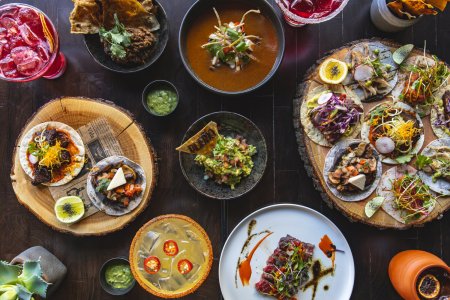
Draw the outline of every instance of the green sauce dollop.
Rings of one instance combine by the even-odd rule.
[[[174,91],[170,90],[156,90],[150,92],[147,96],[147,105],[151,112],[157,115],[163,116],[171,113],[176,107],[178,100],[177,95]]]
[[[107,284],[116,289],[124,289],[128,288],[132,284],[134,279],[133,277],[129,266],[125,264],[116,264],[118,265],[114,265],[108,266],[105,272],[105,277]]]

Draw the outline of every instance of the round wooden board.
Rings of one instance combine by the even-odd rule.
[[[108,101],[78,97],[66,97],[50,101],[39,109],[30,119],[23,129],[16,142],[13,154],[13,165],[10,173],[12,185],[19,202],[32,212],[43,222],[58,231],[69,233],[80,236],[97,235],[103,235],[120,230],[136,218],[147,207],[156,184],[158,171],[155,152],[142,127],[137,123],[129,112]],[[48,121],[58,121],[66,124],[76,129],[100,117],[105,118],[111,127],[126,157],[140,164],[145,171],[147,179],[147,186],[144,192],[143,200],[137,208],[128,214],[118,217],[109,216],[100,211],[75,224],[67,225],[58,221],[54,212],[54,205],[55,201],[51,196],[48,188],[43,186],[38,187],[31,185],[31,180],[22,169],[19,160],[19,146],[22,135],[37,124]]]
[[[350,219],[350,221],[357,221],[380,228],[387,228],[404,229],[421,226],[425,223],[435,219],[442,217],[444,212],[450,208],[450,197],[442,197],[438,198],[436,206],[430,215],[420,223],[408,224],[403,224],[397,221],[381,209],[371,218],[367,218],[364,212],[364,207],[369,200],[376,196],[376,190],[370,197],[365,200],[357,202],[345,202],[333,195],[326,185],[323,175],[323,169],[326,156],[330,148],[318,145],[309,139],[304,132],[300,119],[300,108],[306,94],[312,89],[321,84],[318,75],[318,68],[323,60],[331,57],[342,60],[349,48],[357,43],[371,41],[379,41],[388,46],[394,51],[402,45],[389,40],[379,39],[371,39],[369,40],[361,40],[350,43],[340,48],[330,52],[323,58],[316,62],[307,72],[302,83],[298,87],[296,96],[293,102],[294,107],[293,118],[299,152],[309,176],[313,178],[314,186],[321,194],[322,198],[331,207],[335,207]],[[432,129],[430,123],[430,116],[422,118],[425,131],[425,138],[424,147],[437,138]],[[374,106],[385,100],[381,100],[368,103],[364,103],[364,113],[366,113]],[[383,164],[383,173],[393,166]],[[413,54],[423,54],[423,50],[414,49]],[[408,164],[412,165],[413,161]]]

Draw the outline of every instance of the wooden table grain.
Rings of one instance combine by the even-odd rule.
[[[371,0],[351,0],[343,12],[333,19],[323,24],[295,29],[285,25],[286,39],[286,53],[280,69],[271,81],[259,90],[246,96],[230,98],[213,94],[200,87],[184,69],[179,56],[177,38],[182,18],[194,0],[161,0],[170,21],[170,39],[165,51],[157,63],[141,73],[130,75],[115,74],[98,66],[89,55],[84,45],[82,36],[70,34],[68,17],[73,5],[69,0],[25,1],[43,10],[54,22],[60,35],[61,47],[68,59],[68,68],[64,76],[56,80],[41,79],[30,83],[0,83],[0,157],[4,158],[0,166],[0,259],[9,260],[29,246],[42,245],[58,256],[69,267],[68,275],[52,299],[114,299],[101,289],[98,278],[98,271],[103,262],[114,256],[127,256],[131,241],[136,231],[151,218],[165,213],[177,213],[187,215],[199,222],[210,236],[214,249],[214,262],[210,275],[201,288],[186,299],[221,299],[218,275],[218,264],[222,246],[234,226],[247,215],[257,209],[271,204],[286,202],[304,205],[319,211],[332,220],[343,232],[350,244],[355,261],[356,277],[352,299],[378,300],[399,299],[389,281],[387,269],[390,258],[397,252],[408,249],[419,249],[430,251],[450,263],[450,219],[448,215],[421,228],[404,231],[380,230],[349,221],[338,212],[327,207],[313,187],[298,154],[292,122],[292,101],[296,88],[308,67],[327,52],[353,40],[377,36],[391,38],[402,43],[412,43],[421,48],[427,39],[427,49],[450,63],[450,9],[436,17],[426,17],[414,26],[401,33],[387,34],[380,32],[372,25],[369,15]],[[119,232],[107,236],[80,238],[56,232],[44,224],[17,202],[9,177],[13,147],[17,136],[29,117],[41,106],[50,100],[61,96],[81,96],[108,99],[132,112],[144,127],[159,156],[160,174],[158,185],[148,208],[131,224]],[[201,116],[220,109],[241,113],[255,122],[265,136],[269,151],[268,165],[263,179],[253,191],[239,200],[222,202],[202,197],[191,188],[182,175],[175,150],[188,126]],[[141,105],[141,93],[146,84],[154,79],[165,79],[175,83],[180,93],[180,103],[175,113],[167,118],[157,118],[149,115]],[[132,292],[119,299],[156,299],[137,285]],[[1,4],[15,1],[0,1]],[[329,300],[334,300],[331,294]]]

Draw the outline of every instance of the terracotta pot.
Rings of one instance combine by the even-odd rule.
[[[402,298],[406,300],[419,300],[416,290],[416,284],[418,276],[426,269],[432,267],[441,267],[450,272],[450,269],[445,262],[438,257],[428,252],[417,250],[409,250],[398,253],[391,259],[388,270],[390,279],[395,289]]]

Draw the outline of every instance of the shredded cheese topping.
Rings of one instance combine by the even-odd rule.
[[[416,128],[414,121],[410,120],[406,121],[401,118],[396,118],[389,123],[385,125],[387,130],[386,131],[389,137],[390,137],[399,144],[404,144],[409,145],[413,139],[416,134],[420,133],[420,129]]]
[[[52,169],[56,166],[60,166],[64,161],[61,158],[61,152],[66,149],[62,147],[60,141],[56,141],[55,145],[47,148],[48,147],[43,147],[43,149],[46,149],[42,159],[39,161],[39,165],[47,168]]]

